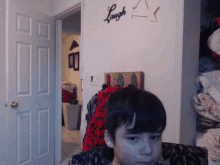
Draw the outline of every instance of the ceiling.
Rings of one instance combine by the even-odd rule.
[[[74,14],[69,16],[66,18],[62,20],[62,27],[64,31],[68,31],[73,30],[80,31],[81,27],[81,11],[75,13]]]

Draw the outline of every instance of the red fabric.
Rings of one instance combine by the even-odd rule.
[[[212,52],[212,57],[217,58],[219,58],[220,56],[216,53],[214,51],[210,51]]]
[[[219,26],[220,26],[220,17],[216,18],[217,21]]]
[[[62,88],[62,102],[68,102],[69,103],[73,101],[74,99],[74,94]]]
[[[220,59],[217,59],[218,70],[219,68],[220,70]]]
[[[83,151],[88,151],[97,148],[106,146],[106,144],[104,138],[104,133],[105,131],[104,126],[105,114],[106,110],[105,105],[107,101],[110,96],[110,94],[118,90],[118,87],[109,87],[104,91],[99,91],[98,94],[97,98],[98,100],[98,105],[93,115],[85,134],[83,141]]]

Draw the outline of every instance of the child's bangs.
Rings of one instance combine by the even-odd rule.
[[[124,88],[122,92],[115,92],[111,97],[111,101],[115,103],[112,107],[108,107],[109,112],[105,113],[109,116],[112,116],[112,118],[108,120],[110,124],[115,126],[115,130],[111,132],[115,133],[116,128],[117,128],[122,125],[126,125],[127,132],[134,134],[142,133],[147,132],[163,132],[166,126],[166,113],[164,107],[162,103],[156,96],[149,92],[144,91],[135,89]],[[109,104],[114,104],[110,102],[109,102]],[[116,116],[117,113],[117,118]]]
[[[126,123],[127,129],[127,131],[133,134],[135,134],[147,132],[157,132],[159,128],[163,128],[158,132],[162,132],[163,131],[165,126],[165,122],[163,116],[160,114],[155,114],[159,111],[155,111],[155,113],[154,114],[142,113],[136,112],[134,116],[135,120],[135,123],[132,119],[132,122],[128,120],[127,125]]]

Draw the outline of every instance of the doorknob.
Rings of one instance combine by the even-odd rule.
[[[11,108],[17,108],[18,107],[18,103],[16,102],[12,102],[11,104]]]

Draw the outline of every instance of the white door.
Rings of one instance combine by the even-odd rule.
[[[8,97],[8,159],[9,157],[8,165],[54,165],[55,131],[55,68],[54,33],[54,29],[55,27],[53,18],[37,11],[33,6],[18,0],[8,0],[9,3],[8,8],[8,40],[6,40],[8,47],[7,61],[8,77],[7,81]],[[13,101],[14,108],[10,106]],[[17,109],[16,107],[16,103],[18,103]]]

